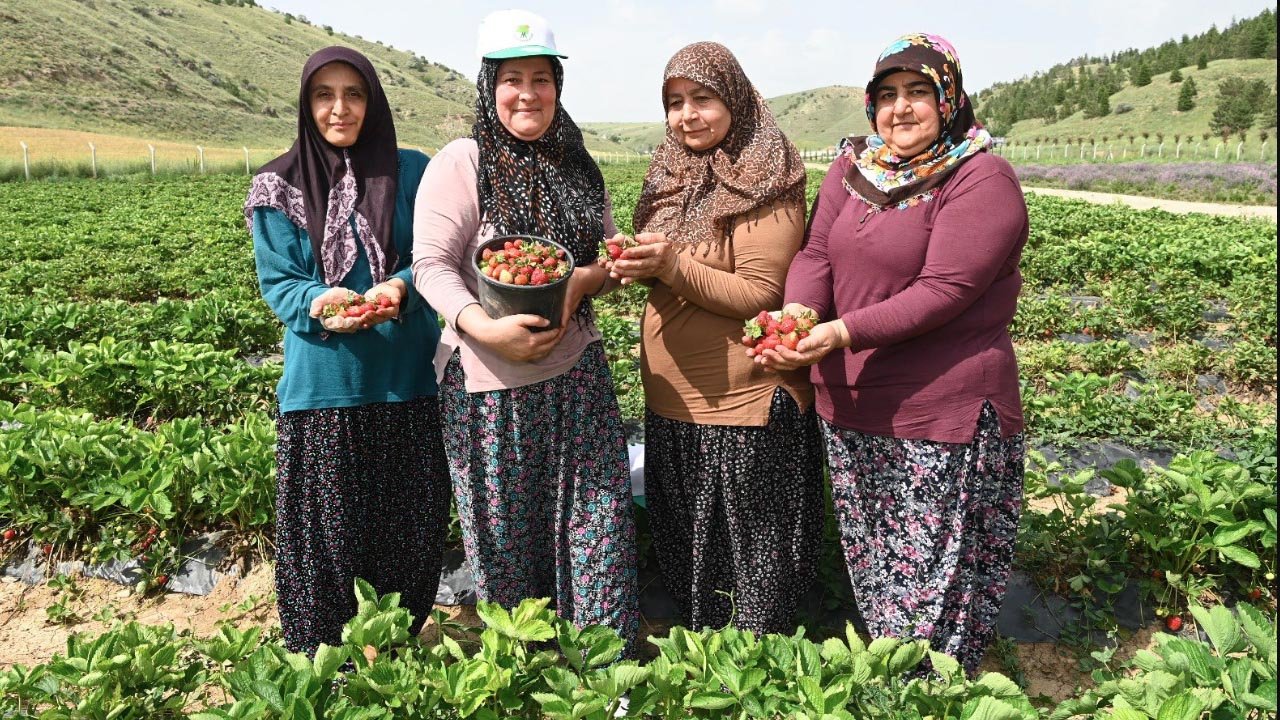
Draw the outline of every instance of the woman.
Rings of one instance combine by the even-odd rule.
[[[798,600],[813,581],[823,516],[821,455],[810,386],[801,373],[770,374],[741,353],[743,320],[780,304],[787,267],[800,246],[804,227],[805,168],[797,151],[777,127],[771,112],[730,51],[718,43],[698,42],[678,51],[665,67],[663,93],[669,130],[651,162],[634,216],[639,246],[627,249],[610,265],[614,277],[652,282],[643,322],[641,363],[646,399],[646,493],[657,555],[666,585],[690,628],[733,626],[759,633],[791,633]]]
[[[355,613],[354,579],[365,578],[381,593],[398,592],[420,628],[435,601],[448,518],[448,486],[434,376],[420,359],[433,354],[440,334],[434,312],[413,290],[410,271],[414,198],[428,158],[422,153],[397,149],[391,111],[372,65],[363,55],[345,47],[328,47],[310,56],[303,69],[299,100],[298,137],[291,149],[262,168],[254,179],[244,209],[253,238],[259,282],[264,299],[285,325],[284,371],[278,387],[277,450],[276,589],[285,645],[292,651],[312,653],[322,643],[339,645],[343,626]],[[390,306],[360,317],[322,318],[324,306],[345,301],[351,292]]]
[[[974,672],[993,633],[1013,555],[1022,489],[1024,443],[1017,366],[1008,331],[1021,285],[1018,263],[1028,230],[1027,212],[1016,176],[1007,162],[985,151],[992,141],[973,116],[954,49],[941,37],[916,33],[898,39],[881,55],[867,89],[866,110],[875,134],[851,139],[820,188],[805,246],[790,267],[785,295],[788,309],[810,308],[826,320],[794,349],[765,350],[756,360],[771,368],[788,369],[813,365],[812,375],[848,567],[861,613],[873,634],[924,638]]]
[[[434,159],[423,179],[414,230],[414,284],[447,322],[435,363],[441,386],[445,442],[465,547],[480,597],[509,607],[528,597],[551,597],[560,615],[578,625],[599,624],[615,628],[632,650],[638,625],[634,530],[627,450],[616,397],[589,298],[605,289],[608,273],[594,262],[600,241],[615,234],[601,173],[587,153],[579,130],[559,103],[564,76],[551,31],[541,17],[521,10],[491,13],[481,26],[476,112],[472,136],[448,143]],[[537,333],[549,320],[532,314],[491,318],[477,302],[478,273],[472,258],[476,248],[495,235],[531,234],[568,246],[578,265],[569,280],[561,328]]]

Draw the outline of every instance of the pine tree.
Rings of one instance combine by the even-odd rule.
[[[1208,57],[1207,53],[1202,51],[1199,55],[1197,61],[1197,68],[1201,70],[1207,69],[1208,65]]]
[[[1182,84],[1177,101],[1176,109],[1183,112],[1191,110],[1195,107],[1195,103],[1194,99],[1197,95],[1197,91],[1194,78],[1187,78]]]
[[[1170,74],[1169,81],[1172,85],[1183,81],[1183,76],[1178,68],[1174,68]]]
[[[1210,127],[1217,132],[1228,135],[1246,130],[1252,126],[1260,105],[1264,106],[1270,89],[1266,81],[1258,80],[1249,81],[1242,78],[1234,77],[1222,81],[1219,85],[1219,99],[1210,121]]]
[[[1140,87],[1151,84],[1151,74],[1145,62],[1139,61],[1133,70],[1132,81],[1133,85]]]
[[[1260,22],[1254,24],[1254,28],[1249,38],[1248,43],[1246,57],[1251,58],[1263,58],[1267,56],[1271,38],[1265,25]]]

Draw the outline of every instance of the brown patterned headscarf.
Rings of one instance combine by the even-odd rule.
[[[733,219],[776,201],[793,202],[801,208],[804,201],[805,175],[803,162],[794,145],[783,135],[763,97],[755,88],[732,53],[725,46],[712,42],[697,42],[679,50],[667,64],[664,74],[662,106],[666,108],[665,85],[673,78],[684,78],[700,84],[717,94],[732,113],[728,135],[714,148],[697,153],[687,148],[668,127],[665,140],[656,151],[645,178],[643,188],[633,218],[637,232],[663,232],[671,242],[685,247],[722,241],[731,231]]]

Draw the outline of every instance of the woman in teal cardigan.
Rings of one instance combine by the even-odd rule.
[[[321,643],[340,644],[342,627],[355,613],[354,578],[366,578],[379,593],[398,592],[420,628],[435,599],[449,508],[449,481],[441,438],[436,381],[430,364],[440,335],[435,313],[413,288],[411,269],[413,204],[428,158],[420,152],[397,149],[391,111],[371,63],[355,50],[333,46],[315,53],[304,66],[300,91],[298,135],[293,148],[258,171],[245,204],[246,220],[253,237],[259,283],[264,299],[285,326],[283,375],[278,387],[277,448],[276,590],[285,644],[293,651],[313,653]],[[328,317],[324,307],[347,300],[357,293],[377,309],[357,317]]]

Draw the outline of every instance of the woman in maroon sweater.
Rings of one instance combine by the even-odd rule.
[[[882,54],[867,89],[867,112],[875,134],[850,139],[827,175],[814,206],[805,246],[791,264],[785,294],[788,310],[813,309],[823,321],[794,351],[782,346],[755,355],[758,363],[780,370],[810,365],[848,567],[862,617],[874,635],[925,638],[975,672],[992,635],[1012,560],[1022,492],[1024,441],[1016,361],[1008,331],[1021,285],[1018,263],[1028,230],[1027,211],[1016,176],[1007,162],[986,152],[992,139],[974,118],[954,49],[941,37],[914,33],[898,39]]]

